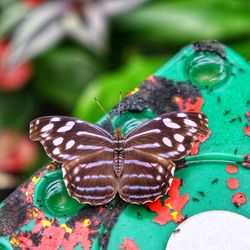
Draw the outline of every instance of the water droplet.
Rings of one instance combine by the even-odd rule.
[[[186,68],[187,76],[195,86],[203,88],[212,88],[217,87],[227,82],[231,75],[231,66],[222,58],[218,55],[214,53],[204,52],[200,52],[202,53],[197,53],[191,56],[187,61]]]

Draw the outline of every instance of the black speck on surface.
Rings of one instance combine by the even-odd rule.
[[[24,204],[26,203],[25,198],[21,192],[18,189],[15,191],[5,200],[4,205],[1,209],[0,231],[0,236],[3,236],[7,234],[11,234],[20,228],[21,224],[22,226],[26,219],[27,208]]]
[[[215,184],[218,183],[219,179],[217,178],[216,178],[212,180],[211,183],[211,184]]]
[[[34,246],[39,246],[41,239],[41,235],[38,231],[38,233],[32,233],[30,237]]]
[[[198,191],[198,194],[203,197],[205,197],[205,193],[202,191]]]
[[[195,197],[194,198],[193,196],[192,201],[197,202],[199,202],[199,199]]]

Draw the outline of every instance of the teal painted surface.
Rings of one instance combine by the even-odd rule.
[[[183,179],[184,184],[181,188],[181,194],[190,194],[190,200],[184,208],[182,212],[189,217],[200,212],[210,210],[226,210],[238,213],[250,218],[250,171],[240,166],[238,173],[233,176],[227,173],[225,169],[226,165],[237,160],[242,160],[242,155],[250,153],[250,139],[242,132],[247,121],[245,114],[250,108],[246,101],[250,99],[249,77],[250,75],[250,67],[246,60],[230,49],[226,48],[228,59],[225,63],[228,75],[222,78],[222,83],[218,82],[208,89],[203,87],[201,91],[204,102],[202,110],[208,117],[209,121],[209,127],[212,132],[208,140],[200,145],[199,157],[203,155],[203,160],[208,163],[192,164],[186,168],[176,172],[176,177]],[[155,216],[155,214],[140,206],[129,205],[119,219],[112,234],[109,249],[116,249],[123,241],[124,236],[135,240],[140,249],[146,250],[155,249],[165,249],[168,239],[176,226],[174,222],[161,226],[152,221]],[[171,60],[154,74],[157,76],[164,77],[178,81],[185,81],[190,80],[186,71],[190,58],[194,58],[194,52],[191,46],[187,46]],[[227,179],[231,177],[235,177],[240,181],[240,186],[236,191],[247,194],[247,203],[238,208],[233,204],[231,200],[235,190],[230,190],[227,186]],[[240,115],[242,121],[229,122],[230,120]],[[204,192],[205,198],[198,194],[199,191]],[[229,115],[224,115],[225,110],[230,110]],[[233,155],[236,147],[238,151],[237,156]],[[211,183],[218,177],[218,183],[213,184]],[[138,219],[137,212],[141,212],[141,219]],[[189,156],[189,162],[196,157]],[[206,73],[212,74],[203,66]],[[193,201],[192,198],[198,198],[198,202]]]
[[[219,59],[217,54],[203,53],[194,53],[192,46],[187,46],[153,75],[178,81],[187,81],[194,80],[193,85],[199,86],[204,103],[201,110],[208,116],[211,133],[210,138],[199,146],[199,156],[187,156],[188,167],[176,172],[176,177],[183,179],[183,184],[180,189],[181,195],[188,194],[190,198],[181,213],[189,217],[202,211],[222,209],[238,213],[250,218],[250,171],[239,165],[239,171],[233,175],[228,174],[225,169],[227,164],[238,161],[242,161],[244,155],[250,153],[250,144],[249,137],[244,134],[244,127],[247,122],[245,114],[250,108],[248,101],[250,97],[249,83],[250,79],[250,67],[246,60],[230,49],[226,47],[227,61]],[[112,231],[108,246],[109,250],[117,250],[126,237],[133,240],[141,250],[165,249],[168,239],[177,225],[173,222],[162,225],[153,222],[156,214],[144,206],[128,205],[120,215]],[[71,218],[82,208],[83,213],[88,206],[79,205],[75,200],[69,197],[63,185],[55,185],[55,190],[61,189],[61,193],[54,196],[50,196],[46,203],[37,202],[37,200],[46,200],[44,192],[51,182],[62,180],[61,170],[46,174],[48,179],[39,179],[35,185],[34,206],[44,211],[48,219],[55,219],[61,224],[65,223],[67,219]],[[112,121],[113,130],[118,123],[123,129],[124,135],[140,124],[156,116],[149,108],[140,113],[123,113],[119,119],[116,115]],[[232,195],[237,192],[244,192],[247,196],[247,203],[238,208],[231,201]],[[227,186],[227,179],[233,176],[239,180],[241,186],[236,190],[230,190]],[[10,249],[10,235],[0,238],[0,249]],[[35,225],[35,219],[13,233],[31,230]],[[92,241],[92,249],[100,249],[98,236]],[[200,68],[197,64],[196,55],[200,58],[209,56],[209,60],[203,60]],[[106,227],[101,226],[98,231],[99,235],[106,231]],[[109,117],[105,116],[98,123],[105,121]],[[79,244],[73,249],[83,249]],[[214,59],[216,65],[211,65]],[[195,68],[190,68],[190,65],[195,65]],[[227,110],[231,111],[225,115]],[[200,192],[204,193],[203,197]],[[166,200],[165,196],[162,201]],[[195,60],[195,64],[191,60]],[[217,182],[213,183],[217,178]],[[64,217],[64,213],[68,214]]]

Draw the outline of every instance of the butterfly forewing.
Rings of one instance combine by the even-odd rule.
[[[174,112],[174,113],[165,114],[154,119],[148,122],[143,124],[128,134],[125,139],[126,141],[126,146],[125,151],[141,150],[141,151],[150,153],[168,159],[174,160],[178,160],[186,156],[190,151],[194,142],[199,135],[205,135],[207,132],[207,120],[206,116],[200,113],[195,112],[191,112],[181,113]]]
[[[93,205],[99,205],[107,203],[114,198],[117,192],[118,181],[114,173],[113,166],[113,153],[107,152],[101,150],[92,154],[72,161],[68,163],[64,163],[62,166],[65,184],[70,195],[81,203],[87,203]]]
[[[33,140],[38,140],[40,141],[49,157],[59,162],[67,162],[76,159],[85,155],[92,154],[101,149],[107,152],[112,152],[112,136],[107,132],[101,128],[95,125],[76,119],[70,117],[60,116],[45,116],[32,121],[30,124],[30,138]]]
[[[172,182],[175,168],[175,164],[171,161],[151,154],[136,150],[127,153],[124,162],[124,169],[119,182],[119,193],[122,199],[130,203],[139,204],[143,204],[147,202],[151,202],[162,196],[166,194]]]

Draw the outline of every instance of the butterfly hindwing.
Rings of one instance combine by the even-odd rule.
[[[43,146],[48,156],[55,160],[59,162],[67,162],[78,158],[95,152],[102,149],[108,152],[112,151],[112,136],[107,132],[101,128],[97,126],[74,118],[62,116],[47,116],[45,117],[41,117],[32,121],[30,124],[30,138],[33,140],[39,140]]]
[[[113,169],[113,154],[109,152],[108,153],[102,150],[101,150],[94,153],[81,158],[79,158],[68,163],[64,163],[62,166],[65,185],[70,195],[81,203],[87,203],[93,205],[99,205],[107,203],[115,197],[117,190],[118,182]]]
[[[124,161],[124,169],[119,182],[119,194],[123,200],[130,203],[139,204],[143,204],[147,202],[151,202],[162,196],[164,196],[168,190],[172,182],[175,168],[175,164],[171,161],[167,159],[161,158],[148,153],[137,150],[127,153],[126,157]]]
[[[125,151],[141,150],[141,151],[150,153],[168,159],[174,160],[178,160],[186,156],[190,151],[194,142],[198,136],[207,134],[207,120],[206,116],[201,113],[193,112],[172,112],[158,117],[145,123],[133,130],[125,137],[126,145]]]

